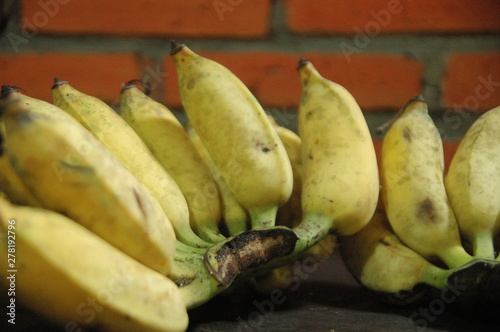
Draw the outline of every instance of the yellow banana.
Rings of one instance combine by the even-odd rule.
[[[458,223],[461,235],[465,237],[472,245],[474,255],[493,260],[495,251],[493,241],[500,230],[500,106],[483,114],[473,123],[462,140],[453,158],[445,179],[447,193]]]
[[[296,227],[302,219],[301,200],[302,176],[301,138],[296,133],[289,129],[278,125],[274,119],[269,115],[272,124],[284,146],[292,168],[293,180],[293,187],[291,195],[287,202],[278,210],[277,219],[277,224],[289,227]]]
[[[133,81],[124,85],[120,100],[120,115],[136,132],[146,144],[156,158],[165,168],[173,178],[186,198],[189,209],[191,226],[196,233],[206,241],[215,242],[225,239],[220,233],[218,226],[221,218],[221,204],[217,187],[210,171],[204,163],[189,138],[184,128],[171,111],[165,106],[155,101],[140,90]]]
[[[10,200],[17,204],[32,206],[41,206],[40,202],[33,195],[26,187],[10,163],[4,138],[5,136],[3,121],[0,118],[0,190],[2,190],[8,195]]]
[[[452,271],[440,268],[430,263],[423,257],[402,243],[391,229],[384,211],[382,207],[377,209],[368,225],[354,235],[339,237],[340,244],[340,252],[345,265],[355,278],[365,287],[379,294],[387,301],[399,304],[407,304],[419,300],[430,289],[419,285],[424,284],[441,290],[447,287],[447,279]]]
[[[450,269],[464,264],[472,259],[462,246],[457,224],[446,194],[443,176],[444,162],[442,141],[439,133],[428,113],[427,104],[420,96],[410,100],[394,120],[385,135],[382,148],[381,169],[382,194],[389,221],[394,231],[403,243],[429,260],[440,258]]]
[[[253,229],[266,228],[274,226],[277,209],[287,201],[292,191],[292,170],[284,147],[261,106],[245,85],[232,73],[226,68],[219,64],[196,54],[186,46],[173,42],[171,54],[178,74],[178,84],[183,106],[192,125],[200,137],[220,171],[226,183],[242,206],[249,212]]]
[[[171,176],[159,162],[153,156],[145,144],[129,125],[108,105],[95,97],[87,95],[73,88],[69,83],[56,79],[52,92],[54,104],[74,117],[103,143],[111,152],[150,192],[158,200],[173,226],[178,240],[194,246],[205,247],[209,244],[197,236],[190,227],[189,212],[186,200],[180,189]]]
[[[149,267],[162,273],[167,273],[173,264],[175,248],[175,235],[173,229],[159,204],[126,168],[93,136],[73,118],[53,105],[42,110],[38,107],[35,111],[27,104],[16,99],[8,103],[4,109],[7,152],[11,164],[28,189],[44,207],[67,215],[118,248]]]
[[[379,178],[376,157],[372,139],[362,112],[352,95],[343,87],[322,77],[308,60],[301,59],[298,69],[303,88],[299,110],[299,132],[302,142],[302,189],[301,200],[303,215],[302,222],[294,229],[301,239],[297,245],[297,252],[312,246],[330,233],[345,235],[353,234],[363,228],[369,221],[376,207],[379,193]]]
[[[15,206],[0,198],[0,229],[3,235],[0,241],[1,266],[0,277],[2,286],[9,288],[11,282],[15,282],[15,300],[33,311],[46,317],[67,330],[82,328],[98,329],[104,331],[155,331],[159,332],[186,331],[188,324],[188,315],[185,307],[182,303],[182,296],[177,286],[165,276],[139,263],[74,221],[56,212],[39,208]],[[97,217],[95,223],[108,222]]]
[[[188,123],[187,130],[188,135],[203,161],[210,170],[213,178],[216,182],[220,195],[222,207],[222,219],[228,235],[235,235],[245,231],[249,228],[247,224],[248,217],[248,213],[237,200],[225,182],[220,172],[196,131]]]

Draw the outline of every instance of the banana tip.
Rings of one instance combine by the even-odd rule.
[[[141,85],[144,93],[147,95],[151,94],[152,89],[151,84],[146,81],[147,80],[141,79],[134,79],[122,84],[122,92],[129,89],[134,88],[139,88],[139,85]]]
[[[297,65],[297,70],[299,70],[303,67],[310,63],[311,62],[303,57],[300,57],[299,60],[298,67]]]
[[[4,99],[5,98],[12,93],[22,91],[25,93],[26,91],[22,88],[17,86],[9,85],[2,85],[0,95],[0,99]]]
[[[425,102],[425,103],[427,102],[424,97],[423,94],[420,94],[416,96],[411,99],[410,102],[416,101]]]
[[[171,46],[170,55],[173,55],[180,51],[184,46],[185,48],[185,44],[179,43],[177,41],[173,40],[171,40]]]
[[[68,81],[64,81],[57,77],[54,78],[54,83],[52,87],[50,88],[53,89],[54,89],[60,86],[67,84],[69,84],[69,82]]]

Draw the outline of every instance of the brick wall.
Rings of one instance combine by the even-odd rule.
[[[454,154],[457,142],[478,114],[500,104],[500,1],[496,0],[314,0],[141,0],[19,0],[2,1],[0,48],[0,83],[21,86],[32,96],[50,101],[50,88],[54,75],[69,81],[77,88],[116,105],[121,83],[133,78],[147,77],[154,87],[153,97],[169,106],[183,116],[172,62],[169,57],[169,40],[174,39],[186,43],[197,52],[222,63],[242,79],[266,108],[283,124],[296,129],[296,109],[300,94],[299,80],[295,69],[299,55],[311,60],[324,76],[343,85],[351,91],[362,107],[372,130],[390,118],[410,97],[422,93],[429,103],[434,118],[443,135],[448,159]]]

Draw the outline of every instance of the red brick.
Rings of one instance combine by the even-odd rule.
[[[469,32],[500,32],[500,1],[496,0],[467,1],[443,0],[414,1],[410,0],[374,0],[370,1],[360,0],[287,0],[288,22],[290,29],[296,32],[307,33],[357,34],[359,30],[375,34],[382,33],[446,33]],[[385,12],[385,16],[379,13]]]
[[[500,105],[500,52],[493,53],[465,53],[453,54],[447,59],[446,70],[446,75],[444,79],[443,86],[444,90],[443,99],[444,106],[448,108],[457,109],[480,110],[484,111]]]
[[[20,55],[12,55],[0,54],[1,84],[15,85],[24,88],[29,96],[51,102],[51,88],[54,77],[69,81],[74,87],[83,92],[97,97],[111,103],[118,100],[121,84],[131,79],[140,78],[143,67],[140,61],[132,54],[100,54],[92,53],[86,54],[46,53],[42,54],[32,53],[27,53]]]
[[[290,54],[267,52],[224,53],[218,52],[199,52],[195,50],[199,54],[218,62],[228,68],[246,84],[263,106],[270,107],[297,107],[300,99],[301,90],[299,77],[296,70],[299,56],[304,56],[311,61],[323,76],[344,86],[353,94],[362,108],[367,110],[386,109],[399,109],[407,100],[421,92],[421,81],[423,73],[423,65],[417,61],[396,55],[370,54],[352,55],[349,62],[341,53]],[[167,74],[166,95],[168,104],[174,107],[180,107],[181,103],[177,83],[177,75],[172,61],[167,57],[165,64]]]
[[[44,9],[40,4],[41,0],[24,0],[23,5],[23,12],[24,26],[29,29],[32,24],[42,33],[59,34],[98,34],[131,35],[149,35],[199,37],[230,37],[253,38],[265,36],[269,30],[269,19],[271,7],[271,0],[254,0],[250,1],[236,0],[151,0],[147,1],[131,0],[117,0],[111,1],[91,0],[79,1],[57,0],[46,0],[41,3],[57,4],[52,6],[53,10]]]

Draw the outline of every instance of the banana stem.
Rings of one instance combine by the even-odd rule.
[[[211,243],[216,243],[220,241],[222,241],[226,239],[220,232],[217,225],[213,223],[206,223],[204,224],[198,228],[198,234],[202,239]]]
[[[275,221],[278,209],[278,206],[272,206],[267,208],[261,209],[256,209],[249,211],[252,226],[252,230],[262,229],[266,229],[275,226]]]
[[[327,236],[330,232],[331,228],[333,224],[333,220],[329,217],[326,217],[318,213],[305,213],[302,222],[298,226],[293,229],[297,234],[299,239],[296,244],[292,257],[294,258],[300,255],[315,245]]]
[[[239,234],[248,230],[247,227],[247,220],[245,219],[237,219],[233,220],[225,220],[225,225],[230,236],[233,236]]]
[[[487,259],[494,259],[495,252],[494,247],[492,234],[488,233],[477,233],[472,239],[473,250],[474,256]]]
[[[447,288],[447,281],[450,274],[455,270],[446,270],[433,265],[429,265],[422,273],[421,277],[421,281],[431,286],[441,290]]]
[[[182,228],[179,228],[175,229],[177,239],[181,242],[188,245],[195,247],[202,248],[207,248],[211,246],[211,243],[208,242],[202,239],[197,235],[194,232],[191,228],[189,224],[187,224],[182,226]]]
[[[446,249],[446,250],[441,253],[440,257],[449,268],[453,269],[463,265],[474,259],[471,255],[469,255],[461,245],[457,245]]]

